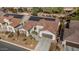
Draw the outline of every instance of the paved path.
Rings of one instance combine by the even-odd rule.
[[[48,51],[51,45],[52,40],[51,39],[43,38],[45,37],[40,38],[39,36],[35,35],[32,34],[33,37],[36,38],[37,41],[39,41],[37,45],[34,50],[37,51]]]
[[[53,40],[49,39],[42,38],[39,42],[35,49],[37,51],[48,51],[50,47],[52,41]]]

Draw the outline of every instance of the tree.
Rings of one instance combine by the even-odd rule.
[[[17,13],[17,9],[13,8],[8,8],[8,10],[14,13]]]
[[[18,12],[23,12],[24,11],[23,8],[19,7],[21,8],[18,8]]]
[[[44,13],[50,13],[48,14],[52,13],[52,8],[50,7],[46,7],[42,8],[42,9]]]
[[[75,12],[72,14],[75,16],[71,16],[71,20],[79,20],[79,8],[77,7]]]
[[[40,6],[38,9],[40,10],[37,12],[43,12],[43,10]]]
[[[32,15],[37,16],[38,11],[39,13],[39,8],[37,7],[33,7],[32,10]]]
[[[77,8],[76,13],[76,15],[79,15],[79,8]]]
[[[56,8],[52,8],[52,13],[62,13],[64,11],[62,7],[54,7]]]

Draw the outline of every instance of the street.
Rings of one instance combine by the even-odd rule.
[[[69,46],[66,46],[65,50],[68,51],[79,51],[79,21],[71,21],[70,28],[71,29],[66,29],[65,31],[64,40],[68,40],[66,41],[69,42],[74,43]]]
[[[7,43],[0,41],[0,51],[29,51],[23,48],[18,47]]]

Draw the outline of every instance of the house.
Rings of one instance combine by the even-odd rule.
[[[0,20],[1,23],[4,23],[3,19],[8,19],[11,23],[10,24],[12,27],[7,28],[9,29],[10,32],[12,30],[13,32],[15,32],[13,28],[17,28],[19,25],[22,25],[22,21],[24,20],[25,21],[23,25],[22,28],[19,28],[19,31],[22,33],[23,32],[23,33],[26,33],[26,36],[29,36],[29,32],[31,30],[34,29],[34,31],[38,32],[38,35],[34,36],[35,39],[38,40],[38,42],[35,48],[34,48],[34,50],[42,50],[42,51],[45,50],[46,51],[49,50],[50,46],[51,45],[52,41],[56,40],[56,35],[58,31],[58,23],[59,23],[59,20],[55,19],[53,17],[25,16],[29,18],[26,18],[26,20],[24,20],[25,18],[24,19],[22,18],[23,16],[22,15],[19,16],[19,15],[17,16],[16,14],[8,14],[3,16],[3,17],[2,16]],[[35,28],[37,29],[35,30]],[[16,16],[15,16],[16,15]],[[31,34],[31,33],[30,34]],[[44,38],[45,37],[45,38]]]
[[[20,16],[18,16],[14,17],[14,14],[5,14],[5,15],[0,17],[0,22],[3,26],[3,27],[5,30],[3,31],[8,31],[15,32],[14,28],[18,27],[20,24],[21,20],[18,18],[16,18]],[[4,25],[5,25],[6,26],[4,26]]]
[[[3,23],[4,22],[3,19],[8,19],[11,23],[12,26],[16,28],[17,27],[22,24],[26,21],[28,20],[29,16],[24,15],[20,14],[17,14],[12,13],[8,14],[4,14],[6,15],[0,17],[0,23]]]
[[[33,26],[40,25],[38,26],[43,26],[45,28],[42,30],[49,30],[51,32],[56,34],[57,30],[58,30],[58,26],[59,20],[57,20],[51,17],[42,17],[34,16],[30,16],[29,20],[27,21],[24,27],[27,31],[28,30],[32,28]]]
[[[56,39],[57,35],[56,37],[58,30],[58,28],[59,24],[58,26],[59,20],[55,19],[51,17],[44,17],[34,16],[30,16],[30,18],[28,20],[25,24],[23,28],[28,31],[30,30],[31,33],[29,34],[32,34],[33,37],[36,38],[37,41],[39,41],[36,47],[35,46],[35,50],[41,51],[39,50],[44,51],[45,51],[49,50],[50,46],[52,42],[52,41],[56,41]],[[38,32],[37,33],[36,35],[33,35],[32,31]]]
[[[72,7],[64,7],[64,11],[71,11],[75,9]]]
[[[38,16],[43,17],[41,16],[46,17],[53,17],[53,15],[52,14],[44,13],[41,12],[37,14]]]
[[[11,25],[15,28],[20,24],[20,20],[19,20],[15,18],[10,19],[12,20],[8,19],[10,24]],[[0,23],[4,23],[3,19],[7,18],[5,17],[2,19],[0,19]]]
[[[47,30],[55,34],[56,34],[58,30],[58,26],[59,20],[55,19],[51,17],[44,17],[34,16],[30,16],[29,20],[25,23],[24,28],[24,29],[29,30],[34,26],[38,26],[37,25],[45,27],[43,29],[43,30]]]

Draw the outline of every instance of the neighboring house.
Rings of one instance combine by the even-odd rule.
[[[10,14],[5,14],[5,15],[0,17],[0,23],[1,23],[5,22],[2,20],[5,19],[5,18],[9,20],[10,21],[12,26],[16,28],[17,27],[22,24],[23,26],[24,22],[26,22],[28,20],[29,16],[22,15],[16,14],[12,14],[14,13]]]
[[[7,19],[3,19],[3,23],[0,23],[0,30],[6,32],[4,31],[14,32],[15,34],[15,30],[14,27],[9,24],[11,24],[9,20]]]
[[[72,7],[64,7],[64,11],[71,11],[75,9]]]
[[[43,17],[53,17],[52,14],[44,13],[38,13],[38,16]]]
[[[0,19],[0,23],[4,24],[5,23],[3,19],[5,19],[5,18],[9,20],[11,26],[12,25],[15,29],[18,25],[19,27],[20,22],[21,21],[15,18],[9,19],[5,17],[3,17]]]

